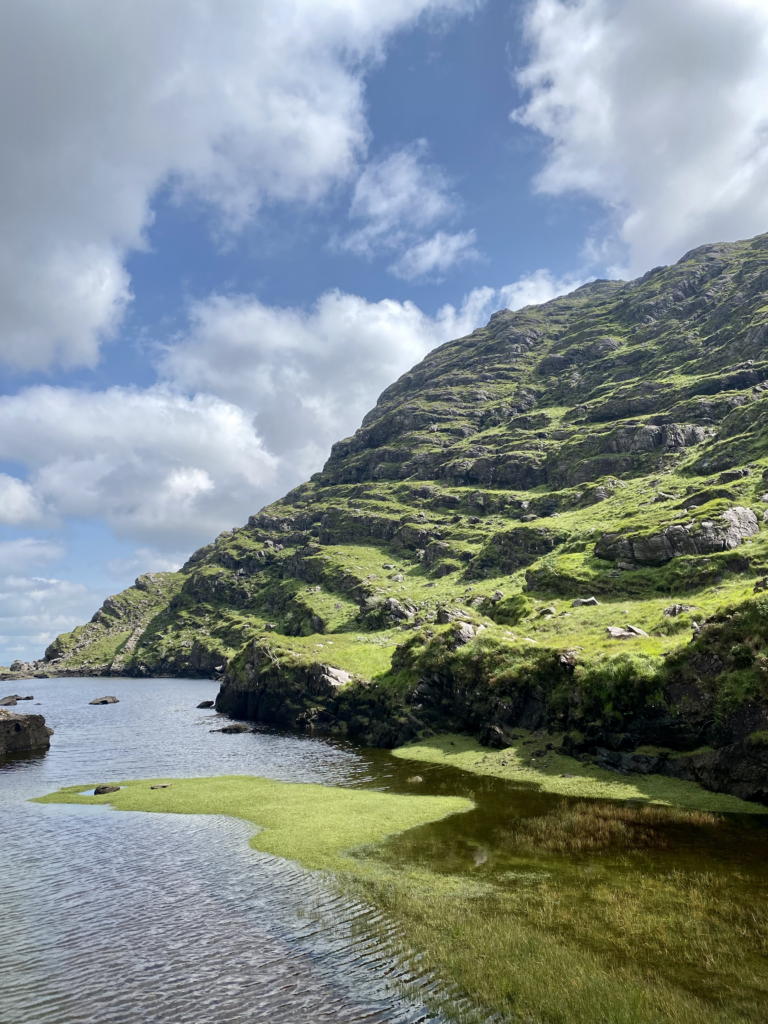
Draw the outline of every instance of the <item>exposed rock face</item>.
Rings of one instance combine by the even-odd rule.
[[[50,744],[50,738],[54,730],[46,726],[44,716],[36,714],[20,714],[9,711],[5,708],[0,708],[0,755],[11,755],[25,751],[48,748]]]
[[[662,565],[681,555],[704,555],[736,549],[745,540],[759,533],[759,525],[755,513],[750,509],[738,506],[727,510],[714,521],[704,521],[700,523],[672,524],[660,533],[644,537],[630,538],[618,534],[606,533],[595,544],[594,552],[596,557],[619,562],[651,566]]]

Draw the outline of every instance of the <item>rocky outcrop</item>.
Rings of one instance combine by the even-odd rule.
[[[726,511],[716,519],[682,524],[672,524],[659,533],[638,537],[629,537],[616,533],[605,533],[595,545],[594,552],[596,557],[631,566],[655,566],[662,565],[681,555],[707,555],[735,549],[745,540],[759,533],[759,525],[756,515],[751,509],[737,506]]]
[[[53,729],[45,725],[45,718],[38,714],[20,714],[10,711],[5,708],[0,708],[0,756],[7,756],[22,752],[48,748],[50,744],[50,737],[53,733]]]

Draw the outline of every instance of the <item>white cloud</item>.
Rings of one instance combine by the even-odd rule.
[[[116,536],[143,545],[134,557],[115,559],[107,568],[117,576],[177,566],[187,552],[226,528],[244,523],[248,516],[321,468],[333,442],[354,432],[383,389],[440,343],[469,333],[496,309],[543,301],[568,288],[543,270],[499,290],[478,287],[466,296],[460,310],[446,304],[431,318],[411,302],[384,300],[376,303],[336,291],[324,293],[310,311],[266,306],[252,296],[215,296],[192,307],[188,332],[164,352],[159,368],[166,382],[146,389],[115,387],[95,392],[40,385],[0,399],[0,459],[12,458],[25,466],[28,479],[0,478],[8,493],[21,495],[14,514],[17,520],[53,527],[68,516],[105,521]],[[18,572],[30,561],[61,556],[55,545],[23,540],[4,549]]]
[[[368,257],[383,249],[393,249],[406,245],[418,232],[455,213],[457,206],[455,198],[450,194],[448,182],[441,168],[423,161],[427,149],[425,140],[420,140],[415,144],[369,164],[358,178],[350,210],[350,218],[366,222],[363,226],[336,243],[339,247]]]
[[[563,278],[558,278],[546,269],[540,269],[530,274],[524,276],[514,283],[501,288],[498,293],[503,305],[510,309],[515,310],[531,305],[542,304],[574,290],[584,283],[586,279],[581,276],[569,275]]]
[[[552,141],[545,166],[536,183],[541,191],[556,194],[578,189],[598,198],[612,211],[631,274],[678,258],[687,249],[706,242],[747,237],[768,229],[768,5],[762,0],[678,0],[674,3],[650,3],[644,0],[532,0],[525,27],[532,50],[531,62],[517,75],[528,101],[513,116],[521,123],[542,132]]]
[[[0,575],[11,575],[25,572],[34,566],[44,565],[62,558],[65,552],[63,546],[57,541],[26,537],[8,541],[0,541]]]
[[[469,260],[475,260],[480,257],[475,247],[476,235],[474,230],[461,233],[451,234],[441,231],[436,232],[432,237],[407,249],[389,269],[395,276],[408,280],[415,280],[432,274],[444,272],[453,266]]]
[[[101,339],[116,327],[130,298],[130,282],[123,263],[129,250],[143,247],[154,193],[162,184],[171,184],[179,198],[191,193],[218,208],[227,226],[240,226],[265,200],[315,202],[335,182],[351,177],[365,148],[368,134],[363,105],[363,75],[372,62],[381,58],[388,38],[425,12],[461,12],[473,9],[476,0],[394,0],[382,5],[360,0],[203,0],[8,0],[0,6],[0,127],[4,156],[0,163],[0,359],[22,369],[95,364]]]
[[[109,560],[106,564],[106,568],[109,574],[116,579],[122,581],[127,577],[136,576],[149,572],[178,571],[189,556],[189,551],[169,552],[162,552],[150,547],[141,547],[135,549],[129,556]]]
[[[8,525],[15,525],[23,523],[32,523],[41,518],[41,509],[31,486],[15,477],[0,472],[0,523]]]
[[[335,291],[324,293],[310,312],[266,306],[251,296],[217,296],[193,307],[189,335],[166,352],[160,370],[176,386],[191,392],[211,392],[251,413],[266,448],[280,458],[279,478],[287,488],[321,467],[333,442],[355,430],[382,390],[436,345],[474,329],[494,294],[492,289],[478,289],[467,297],[460,311],[446,305],[431,319],[413,303],[388,300],[371,303],[360,297]]]
[[[63,580],[11,575],[0,578],[0,661],[7,666],[15,659],[30,660],[41,657],[45,648],[58,634],[70,630],[80,623],[87,621],[103,600],[104,595],[90,590],[84,585]]]
[[[399,252],[399,256],[387,270],[405,280],[425,279],[436,272],[440,274],[463,262],[478,258],[475,230],[450,234],[442,229],[430,234],[439,222],[456,219],[460,205],[443,170],[435,164],[426,163],[427,143],[422,139],[410,146],[368,164],[357,180],[349,215],[351,219],[363,222],[361,226],[345,236],[336,236],[331,245],[338,250],[352,252],[370,259],[377,254]]]
[[[207,394],[189,398],[159,386],[143,390],[115,387],[99,393],[42,385],[0,399],[0,458],[11,457],[27,465],[35,499],[46,506],[50,516],[103,517],[118,535],[147,540],[175,550],[193,544],[243,520],[275,489],[276,459],[266,451],[254,431],[250,417],[238,407]]]

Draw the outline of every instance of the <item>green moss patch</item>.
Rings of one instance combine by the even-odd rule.
[[[459,797],[443,797],[399,795],[372,791],[289,783],[249,776],[224,776],[210,778],[145,780],[122,782],[120,791],[100,796],[83,796],[84,786],[70,786],[36,800],[41,803],[108,804],[117,810],[168,813],[226,815],[252,822],[262,829],[251,841],[255,849],[298,862],[310,869],[351,870],[352,864],[343,854],[359,846],[379,842],[388,836],[427,822],[472,809],[472,801]],[[167,788],[153,789],[154,784],[169,783]]]
[[[477,774],[503,778],[545,792],[571,797],[619,800],[639,800],[651,803],[704,811],[728,813],[768,814],[768,808],[727,795],[713,793],[693,783],[656,775],[622,776],[550,751],[539,752],[545,741],[528,735],[524,730],[516,730],[522,735],[519,742],[502,750],[490,750],[469,737],[456,734],[448,734],[417,741],[394,750],[392,754],[403,759],[448,765]]]

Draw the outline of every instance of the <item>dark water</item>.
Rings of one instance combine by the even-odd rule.
[[[30,804],[28,800],[64,785],[100,783],[132,778],[250,774],[285,780],[413,792],[408,780],[416,771],[424,778],[418,792],[471,797],[476,810],[395,836],[380,855],[394,864],[427,864],[433,871],[478,877],[500,893],[527,873],[530,879],[557,872],[564,891],[584,898],[583,916],[590,917],[588,878],[601,878],[608,870],[641,876],[671,870],[739,874],[741,900],[765,899],[767,849],[764,819],[732,821],[726,827],[690,829],[674,823],[666,830],[664,848],[610,866],[598,857],[530,854],[509,838],[520,821],[555,814],[567,801],[500,780],[395,759],[387,752],[268,732],[228,735],[210,733],[218,717],[195,706],[215,693],[210,680],[35,680],[32,688],[40,707],[22,703],[17,710],[42,712],[56,731],[48,753],[0,762],[0,1024],[222,1024],[226,1022],[358,1022],[403,1024],[431,1019],[418,997],[431,982],[408,974],[390,957],[382,924],[369,909],[329,888],[320,877],[250,848],[251,825],[225,818],[115,812],[108,808]],[[87,701],[108,691],[117,694],[120,704],[90,707]],[[695,968],[690,985],[701,984]]]
[[[209,732],[217,717],[194,706],[215,693],[214,684],[204,680],[34,680],[33,691],[40,707],[20,703],[17,710],[43,713],[55,732],[48,753],[0,762],[0,944],[3,978],[0,988],[1,1024],[241,1022],[407,1022],[427,1019],[423,1007],[398,995],[399,982],[409,981],[376,942],[356,937],[368,911],[325,889],[319,877],[248,847],[252,826],[225,818],[148,815],[63,805],[43,806],[25,802],[64,785],[146,777],[250,774],[338,785],[387,785],[386,755],[382,751],[380,770],[355,750],[308,739],[268,734],[221,735]],[[106,690],[119,696],[120,704],[91,707],[87,701]],[[318,910],[325,924],[314,924]]]

